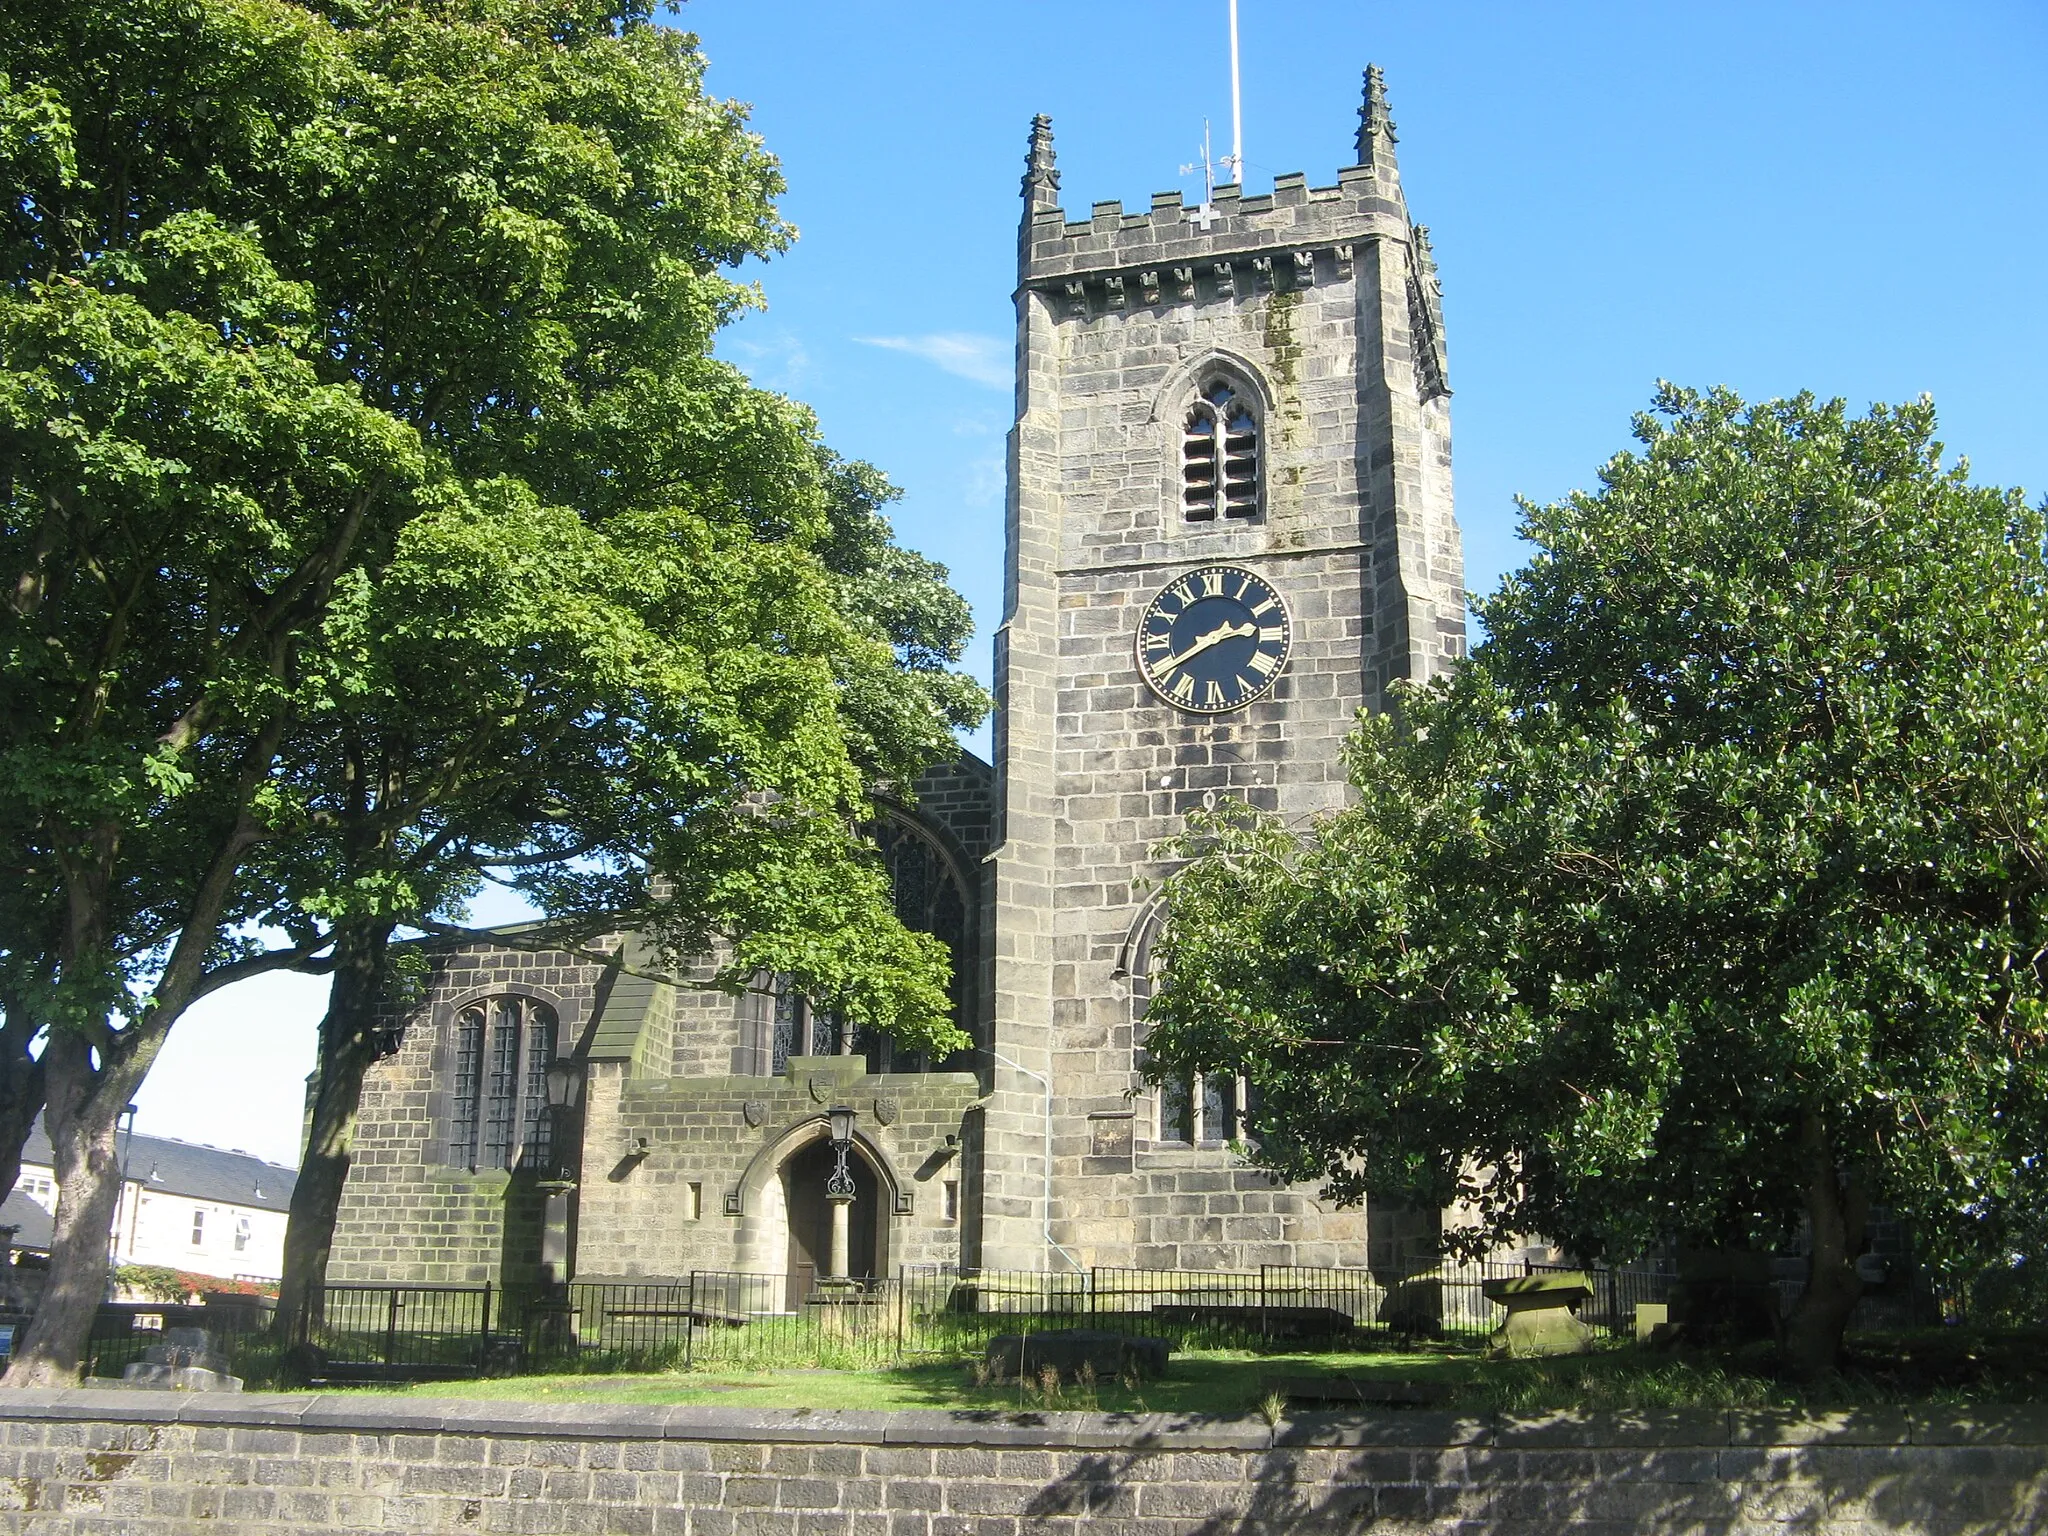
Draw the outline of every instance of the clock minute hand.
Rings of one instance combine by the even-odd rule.
[[[1234,624],[1227,622],[1215,629],[1195,639],[1185,651],[1164,661],[1155,670],[1160,674],[1184,664],[1208,649],[1226,640],[1254,635],[1257,631],[1253,623]]]

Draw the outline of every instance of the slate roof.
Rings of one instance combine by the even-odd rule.
[[[637,933],[626,934],[621,952],[625,967],[612,970],[587,1053],[590,1060],[632,1060],[637,1068],[665,1076],[668,1064],[642,1061],[647,1023],[659,1004],[674,990],[671,985],[634,972],[656,968],[660,962],[657,947]]]
[[[116,1151],[125,1164],[126,1178],[154,1192],[283,1213],[288,1210],[297,1170],[268,1162],[249,1153],[142,1134],[116,1136]],[[32,1129],[22,1153],[22,1165],[54,1166],[52,1150],[40,1118]],[[26,1225],[20,1243],[28,1247]]]
[[[13,1225],[19,1228],[12,1244],[15,1249],[48,1253],[52,1244],[53,1224],[51,1215],[32,1199],[18,1191],[10,1191],[0,1203],[0,1224]]]

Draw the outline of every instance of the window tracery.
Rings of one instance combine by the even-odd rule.
[[[448,1153],[449,1164],[474,1169],[509,1169],[541,1163],[548,1157],[548,1118],[544,1112],[546,1068],[557,1056],[557,1021],[552,1009],[537,1000],[518,996],[503,996],[471,1002],[458,1013],[455,1025],[455,1075]]]
[[[949,860],[926,835],[903,823],[886,819],[871,829],[889,879],[896,916],[908,928],[931,935],[944,945],[952,962],[953,1022],[967,1028],[969,973],[967,897]],[[934,1063],[924,1053],[904,1051],[886,1036],[852,1024],[803,996],[787,975],[772,978],[773,1004],[766,1023],[766,1050],[758,1058],[772,1076],[783,1076],[792,1056],[853,1055],[865,1057],[869,1072],[915,1072],[952,1067],[956,1058]]]
[[[1152,1093],[1152,1115],[1148,1135],[1158,1145],[1211,1145],[1238,1140],[1244,1134],[1247,1117],[1254,1105],[1249,1083],[1236,1075],[1182,1074],[1160,1081]],[[1147,1016],[1153,993],[1152,952],[1164,922],[1163,908],[1154,905],[1136,925],[1127,949],[1132,1005],[1134,1084],[1140,1083],[1149,1058],[1144,1043]]]

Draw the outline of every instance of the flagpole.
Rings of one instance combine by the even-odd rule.
[[[1229,0],[1229,13],[1233,134],[1233,149],[1231,159],[1234,180],[1242,187],[1245,181],[1242,145],[1242,129],[1238,21],[1238,0]]]

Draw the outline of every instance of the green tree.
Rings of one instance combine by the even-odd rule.
[[[461,925],[460,903],[487,879],[518,889],[548,915],[509,941],[544,949],[593,945],[626,928],[652,939],[633,958],[672,969],[723,945],[722,983],[736,989],[771,971],[856,1022],[940,1053],[964,1043],[950,1019],[941,947],[895,923],[882,869],[847,832],[875,779],[906,780],[957,749],[951,728],[980,719],[982,692],[950,669],[970,631],[967,609],[938,568],[896,547],[879,506],[893,492],[869,469],[820,452],[793,453],[826,517],[819,548],[728,539],[683,514],[609,516],[593,527],[565,513],[413,525],[375,593],[333,627],[350,675],[376,682],[329,713],[300,776],[305,833],[283,845],[272,920],[333,971],[305,1157],[293,1198],[277,1327],[289,1339],[316,1305],[351,1151],[362,1076],[391,1038],[391,940],[402,929],[424,930],[445,944],[488,938]]]
[[[9,1162],[45,1098],[60,1190],[51,1280],[28,1346],[83,1333],[100,1292],[117,1182],[113,1124],[179,1012],[241,958],[223,939],[244,913],[238,868],[266,830],[265,784],[294,712],[296,641],[327,604],[338,571],[408,503],[425,467],[418,438],[342,385],[319,380],[314,327],[302,320],[304,287],[281,280],[248,241],[201,214],[168,218],[92,272],[35,279],[0,298],[0,455],[10,466],[4,540],[15,581],[0,623],[0,827],[12,890],[0,903],[8,1032],[5,1143]]]
[[[1196,830],[1168,887],[1171,915],[1148,1049],[1162,1070],[1244,1071],[1258,1090],[1259,1158],[1290,1175],[1461,1210],[1464,1249],[1538,1231],[1587,1256],[1633,1257],[1656,1243],[1775,1244],[1806,1228],[1814,1265],[1786,1330],[1790,1363],[1808,1373],[1828,1367],[1860,1290],[1854,1265],[1871,1201],[1896,1207],[1932,1255],[1979,1253],[2032,1191],[2048,1091],[2048,567],[2042,514],[1942,463],[1929,403],[1875,409],[1863,420],[1807,397],[1758,405],[1666,387],[1596,491],[1524,510],[1535,557],[1480,606],[1486,638],[1449,677],[1400,693],[1396,714],[1364,721],[1350,748],[1357,803],[1305,831],[1233,811]]]
[[[637,878],[547,836],[552,825],[599,837],[647,811],[557,798],[666,785],[677,792],[662,858],[680,873],[747,870],[742,845],[780,849],[790,881],[851,865],[866,736],[971,697],[898,665],[830,560],[829,469],[804,413],[708,358],[711,336],[754,295],[720,269],[783,246],[778,173],[734,105],[705,98],[695,40],[654,27],[640,4],[277,0],[26,0],[0,14],[0,146],[12,195],[0,216],[0,542],[12,583],[0,613],[0,841],[9,859],[0,902],[0,1146],[13,1145],[44,1098],[62,1186],[52,1281],[10,1386],[67,1378],[99,1294],[115,1190],[114,1123],[179,1014],[200,994],[264,967],[341,963],[339,932],[459,898],[460,875],[421,863],[416,892],[398,889],[415,841],[447,837],[518,857],[517,814],[539,813],[523,854],[591,897]],[[934,957],[894,927],[872,878],[838,886],[836,914],[902,957],[906,1028],[941,987]],[[407,648],[474,671],[477,696],[521,719],[469,741],[477,716],[459,671],[422,683],[393,662]],[[353,835],[354,885],[308,871]],[[523,790],[503,770],[528,747],[553,755]],[[685,937],[721,916],[683,901],[664,920]],[[573,743],[630,761],[576,767]],[[291,942],[267,947],[259,920],[283,921]],[[451,834],[444,801],[475,813]],[[760,863],[757,908],[777,894]]]

